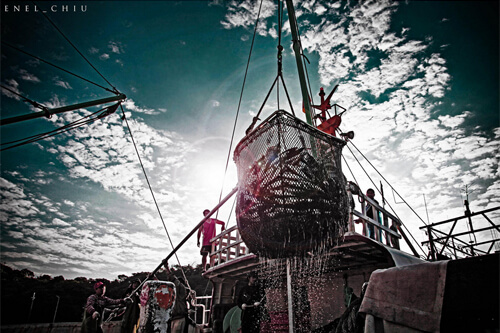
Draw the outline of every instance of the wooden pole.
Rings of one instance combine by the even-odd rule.
[[[289,329],[289,333],[294,333],[294,323],[293,302],[293,298],[292,281],[290,262],[290,258],[286,259],[287,291],[288,315]]]
[[[238,191],[238,187],[236,187],[224,198],[195,226],[189,234],[184,237],[184,238],[169,254],[153,271],[149,276],[154,275],[162,267],[164,262],[167,262],[198,229],[203,225],[205,221],[209,218],[228,200]],[[138,291],[147,280],[147,278],[131,293],[132,294]]]

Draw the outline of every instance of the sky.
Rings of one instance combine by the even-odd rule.
[[[29,269],[37,275],[115,279],[119,275],[153,270],[201,220],[203,210],[212,208],[238,184],[232,152],[262,104],[276,76],[278,35],[277,2],[264,0],[243,93],[242,89],[260,1],[218,1],[82,1],[70,2],[34,1],[2,1],[1,22],[1,119],[39,111],[20,96],[52,108],[113,96],[111,86],[128,97],[122,104],[126,119],[118,112],[97,121],[47,139],[1,151],[0,261],[16,269]],[[356,132],[353,141],[344,148],[344,175],[363,189],[383,184],[385,197],[418,244],[426,240],[423,225],[462,215],[467,193],[473,212],[500,206],[499,18],[497,1],[330,1],[302,0],[295,3],[314,104],[319,102],[319,87],[329,93],[337,83],[339,87],[331,100],[348,110],[342,117],[341,130]],[[8,147],[6,143],[56,129],[100,109],[89,108],[1,126],[2,149]],[[288,23],[282,24],[283,76],[297,116],[305,121]],[[193,235],[177,253],[181,265],[197,265],[202,261]],[[282,89],[278,96],[275,89],[262,111],[261,120],[279,108],[291,111]],[[216,216],[230,227],[236,225],[232,197]],[[146,181],[128,127],[131,131],[147,177]],[[363,173],[354,156],[361,162],[376,185]],[[418,216],[401,202],[404,197]],[[151,185],[161,218],[147,183]],[[367,158],[383,178],[366,163]],[[478,219],[476,227],[488,226]],[[498,221],[498,214],[489,217]]]

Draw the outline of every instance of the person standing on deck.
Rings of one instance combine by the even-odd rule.
[[[207,254],[211,251],[212,245],[210,241],[216,234],[216,224],[222,225],[222,231],[226,230],[225,229],[225,223],[221,221],[216,219],[208,218],[200,228],[199,228],[197,236],[197,246],[200,247],[200,237],[203,233],[203,244],[201,248],[200,253],[202,256],[202,268],[204,272],[206,269]],[[203,213],[204,216],[206,216],[211,212],[207,208]]]
[[[372,206],[369,202],[366,205],[366,216],[378,222],[378,212],[377,214],[377,218],[374,218]],[[370,238],[375,239],[375,228],[372,224],[368,223],[367,222],[368,235]],[[375,195],[375,191],[373,189],[369,188],[366,193],[366,196],[373,201],[378,205],[378,201],[374,199]]]
[[[264,300],[263,292],[258,282],[258,276],[256,272],[250,272],[247,278],[248,284],[240,290],[237,302],[238,306],[242,309],[241,318],[241,333],[260,333],[260,323],[263,312],[262,304]]]
[[[84,310],[84,316],[81,329],[82,333],[103,333],[100,323],[100,316],[106,306],[113,305],[123,305],[127,303],[124,299],[112,299],[105,296],[106,288],[103,282],[97,282],[94,286],[95,294],[88,296],[86,304]]]

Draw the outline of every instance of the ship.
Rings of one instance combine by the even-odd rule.
[[[238,186],[231,194],[237,194],[236,210],[237,225],[218,234],[213,240],[208,269],[202,274],[213,284],[211,300],[206,306],[207,332],[238,332],[242,310],[238,295],[250,272],[257,272],[266,302],[260,326],[262,332],[499,332],[499,269],[500,257],[494,246],[499,239],[494,237],[484,242],[466,242],[463,238],[482,232],[500,229],[487,215],[497,211],[500,207],[474,213],[470,212],[468,200],[464,202],[465,212],[463,216],[423,226],[430,240],[421,243],[430,250],[427,256],[419,255],[402,226],[402,221],[375,200],[364,194],[355,182],[346,180],[341,168],[342,149],[354,136],[353,132],[342,133],[339,128],[345,109],[335,103],[333,117],[327,111],[331,109],[330,100],[337,87],[326,97],[322,88],[319,94],[322,104],[311,105],[304,69],[299,35],[292,0],[286,3],[307,123],[300,120],[291,111],[278,110],[255,127],[253,123],[233,152],[238,171]],[[474,230],[472,218],[486,218],[489,227]],[[457,232],[455,228],[459,223],[470,226],[468,232]],[[356,209],[354,202],[361,202],[361,207]],[[278,80],[281,68],[278,61]]]
[[[353,132],[343,133],[339,128],[345,108],[329,104],[336,87],[328,96],[320,90],[321,104],[312,106],[306,80],[298,28],[292,0],[286,0],[306,121],[302,121],[290,110],[279,109],[257,125],[257,117],[235,149],[234,160],[238,169],[238,184],[178,245],[165,260],[169,259],[191,236],[233,196],[237,196],[236,212],[237,224],[213,237],[207,270],[202,275],[212,283],[212,296],[193,298],[191,316],[196,325],[195,331],[220,333],[237,332],[241,324],[241,308],[238,304],[238,296],[250,273],[258,274],[265,301],[265,315],[260,324],[260,332],[449,332],[499,332],[499,271],[500,255],[493,247],[500,239],[495,238],[481,243],[467,243],[460,237],[500,228],[486,215],[500,208],[472,213],[466,200],[464,216],[423,226],[429,238],[424,244],[431,250],[426,258],[419,255],[403,228],[403,222],[381,204],[365,194],[356,183],[348,180],[342,171],[342,149],[354,136]],[[474,231],[472,217],[485,217],[491,226]],[[470,224],[469,232],[453,233],[458,222]],[[100,100],[97,104],[123,100],[126,96],[118,94],[110,99]],[[119,325],[107,324],[106,332],[118,332]],[[349,314],[359,326],[347,328]],[[448,234],[439,227],[453,223]],[[282,80],[281,64],[279,60],[277,80]],[[333,108],[335,112],[333,116],[328,113]],[[153,273],[162,268],[161,263]]]

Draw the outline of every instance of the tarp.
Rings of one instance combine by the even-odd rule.
[[[432,263],[427,263],[373,271],[368,287],[359,312],[366,313],[390,322],[394,322],[407,327],[429,332],[439,332],[446,279],[447,261]]]

